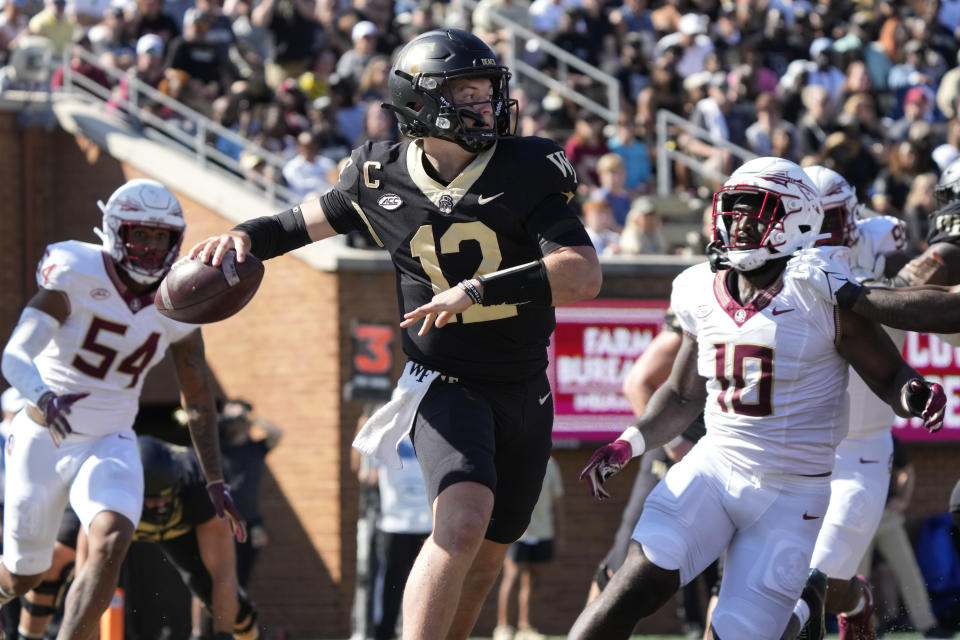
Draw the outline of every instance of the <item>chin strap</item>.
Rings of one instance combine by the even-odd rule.
[[[729,269],[731,265],[725,254],[722,250],[720,241],[713,241],[706,246],[705,252],[712,272],[716,273],[721,270]]]
[[[127,275],[137,283],[145,285],[153,285],[163,278],[164,274],[155,276],[143,274],[135,272],[130,268],[128,266],[121,263],[117,263],[118,267],[124,270]]]

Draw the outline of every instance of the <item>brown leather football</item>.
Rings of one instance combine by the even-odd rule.
[[[195,259],[177,261],[164,278],[155,294],[155,304],[158,310],[166,316],[179,321],[196,324],[202,324],[220,321],[234,315],[248,303],[258,289],[264,273],[264,267],[261,261],[249,252],[242,263],[236,261],[236,252],[231,250],[226,253],[218,268]]]

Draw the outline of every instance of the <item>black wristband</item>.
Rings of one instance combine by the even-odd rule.
[[[550,306],[552,302],[552,294],[545,266],[542,260],[538,260],[476,277],[483,285],[482,298],[484,306],[503,304],[520,304],[533,303],[539,306]]]
[[[233,640],[234,636],[233,632],[214,632],[213,636],[213,640]]]
[[[270,259],[311,243],[303,216],[299,206],[282,212],[274,216],[265,216],[248,220],[234,227],[234,230],[245,231],[251,240],[250,253],[262,260]]]
[[[851,309],[864,290],[863,286],[852,281],[848,281],[837,290],[836,296],[837,306],[843,309]]]
[[[474,304],[481,304],[482,306],[483,300],[481,294],[477,287],[473,284],[471,280],[464,280],[458,283],[458,287],[465,292]]]

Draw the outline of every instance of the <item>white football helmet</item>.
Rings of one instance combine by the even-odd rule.
[[[934,190],[936,200],[937,208],[941,208],[955,200],[960,199],[960,157],[950,163],[942,173]]]
[[[788,160],[772,157],[762,157],[748,161],[735,171],[713,198],[714,241],[711,250],[719,253],[720,261],[739,271],[751,271],[761,267],[770,260],[789,256],[799,249],[812,245],[823,221],[823,213],[818,190],[800,166]],[[740,200],[750,205],[751,213],[735,209]]]
[[[179,202],[174,194],[159,182],[148,179],[135,179],[127,182],[113,193],[105,205],[101,200],[97,203],[103,214],[103,227],[94,229],[116,264],[122,268],[136,281],[142,284],[151,284],[163,277],[178,257],[186,225]],[[137,226],[141,226],[166,229],[170,231],[170,242],[167,248],[160,250],[132,244],[128,240],[129,229]]]
[[[818,165],[804,168],[804,172],[808,175],[820,192],[820,199],[824,214],[824,219],[820,233],[831,233],[831,237],[817,242],[818,245],[846,246],[854,247],[859,239],[859,229],[857,223],[863,205],[859,203],[855,190],[842,175],[832,169]]]

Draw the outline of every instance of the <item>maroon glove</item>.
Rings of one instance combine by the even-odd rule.
[[[902,393],[903,404],[913,415],[923,419],[923,425],[930,433],[934,433],[940,429],[943,424],[946,402],[945,392],[940,384],[930,382],[920,379],[912,379],[904,387]]]
[[[73,432],[66,416],[70,414],[72,405],[79,400],[89,396],[88,392],[57,395],[49,391],[39,399],[38,407],[43,414],[45,423],[49,430],[55,445],[59,447],[60,443],[69,434]]]
[[[624,440],[618,440],[598,448],[593,454],[579,476],[580,480],[586,480],[594,497],[601,500],[607,499],[611,496],[603,487],[605,480],[620,470],[632,457],[633,452],[631,444]]]
[[[247,536],[245,523],[241,515],[235,506],[229,492],[229,488],[222,479],[207,484],[207,489],[210,499],[214,506],[218,517],[227,518],[232,532],[238,542],[244,542]]]

